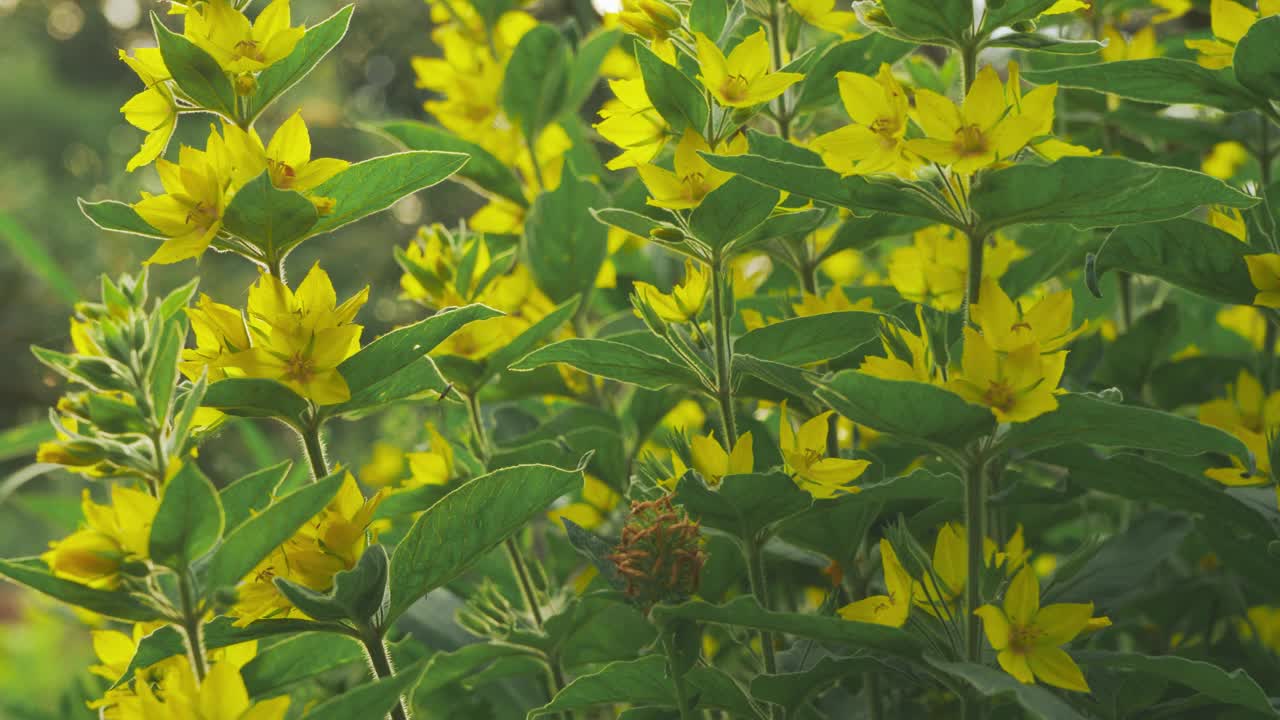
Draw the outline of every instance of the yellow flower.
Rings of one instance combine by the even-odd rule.
[[[850,301],[841,287],[833,285],[825,295],[820,296],[807,292],[802,292],[800,302],[792,305],[793,310],[797,317],[805,317],[833,312],[850,311],[869,311],[873,309],[873,299],[869,297],[864,298],[856,302]]]
[[[752,473],[754,465],[753,442],[751,433],[747,432],[739,436],[730,453],[709,433],[705,436],[693,436],[690,441],[693,467],[709,485],[718,485],[725,476]],[[677,478],[684,473],[677,473]]]
[[[1161,24],[1181,17],[1191,10],[1193,4],[1191,0],[1151,0],[1152,4],[1161,9],[1162,11],[1151,18],[1151,24]]]
[[[123,50],[119,51],[119,56],[138,76],[145,86],[144,90],[136,94],[120,108],[128,123],[148,133],[141,147],[127,163],[126,170],[130,172],[153,161],[164,152],[176,127],[178,114],[176,102],[167,84],[170,74],[164,63],[158,48],[139,48],[130,56]]]
[[[644,86],[642,78],[609,80],[609,85],[615,97],[604,104],[599,112],[602,121],[593,126],[602,137],[625,151],[607,163],[606,167],[611,170],[640,166],[650,162],[662,148],[671,132],[670,128],[653,106]]]
[[[252,347],[229,356],[224,363],[249,377],[268,378],[282,382],[303,397],[321,405],[344,403],[350,396],[349,387],[337,369],[341,362],[359,350],[362,326],[351,324],[356,312],[368,299],[368,286],[340,305],[336,305],[336,295],[327,274],[316,264],[299,286],[296,294],[277,278],[264,273],[250,290],[248,311],[251,321]]]
[[[1221,309],[1215,316],[1215,320],[1220,326],[1244,339],[1256,350],[1262,350],[1264,346],[1268,321],[1259,309],[1252,306],[1239,305]],[[1280,341],[1276,347],[1280,350]]]
[[[41,556],[55,576],[97,588],[113,589],[119,584],[119,568],[129,560],[144,560],[149,557],[149,541],[150,529],[159,506],[159,500],[147,493],[116,484],[111,486],[111,504],[101,505],[93,502],[87,489],[83,491],[81,504],[86,526],[64,539],[50,543],[50,549]]]
[[[146,262],[166,264],[200,256],[212,241],[221,227],[223,213],[233,194],[231,160],[223,139],[216,131],[211,129],[204,152],[182,145],[177,164],[161,159],[156,160],[156,166],[165,194],[154,196],[147,193],[133,207],[144,220],[168,238]]]
[[[1162,52],[1158,46],[1154,27],[1148,25],[1127,38],[1113,24],[1107,24],[1103,29],[1103,39],[1108,43],[1100,52],[1101,57],[1104,62],[1110,62],[1147,59],[1160,56]]]
[[[158,688],[153,688],[149,682],[135,682],[136,697],[116,705],[117,720],[284,720],[291,702],[287,695],[256,702],[251,701],[238,667],[233,663],[224,662],[214,663],[203,681],[197,680],[189,663],[173,664],[172,672],[166,674]]]
[[[1006,102],[1006,91],[993,67],[987,66],[980,71],[959,108],[944,96],[926,89],[916,90],[916,106],[912,116],[928,137],[906,141],[907,149],[929,160],[949,167],[958,174],[965,175],[1010,159],[1040,133],[1040,128],[1053,121],[1053,99],[1057,90],[1056,84],[1040,86],[1027,95],[1020,111],[1010,112]]]
[[[184,308],[196,339],[196,347],[183,349],[179,368],[187,378],[193,381],[207,370],[209,382],[228,377],[223,363],[232,354],[248,349],[251,344],[241,310],[215,302],[202,292],[195,306]]]
[[[1270,649],[1275,653],[1280,654],[1280,607],[1259,605],[1249,608],[1246,612],[1247,621],[1242,619],[1238,624],[1239,632],[1243,639],[1253,639],[1256,628],[1258,642]]]
[[[1250,255],[1245,258],[1252,283],[1258,291],[1254,299],[1254,305],[1265,307],[1280,307],[1280,254],[1270,253]]]
[[[373,443],[371,458],[360,469],[360,477],[366,485],[378,488],[397,485],[402,479],[407,468],[406,455],[399,447],[386,441],[378,440]]]
[[[680,27],[682,18],[679,12],[673,7],[660,0],[623,0],[621,13],[617,16],[619,24],[629,32],[651,40],[661,40]]]
[[[1027,565],[1015,576],[1004,596],[1002,609],[986,604],[974,612],[982,618],[987,639],[997,652],[997,660],[1003,669],[1024,684],[1033,684],[1038,680],[1063,689],[1080,692],[1089,692],[1089,688],[1078,666],[1061,647],[1086,630],[1093,618],[1093,603],[1062,603],[1041,607],[1039,584],[1033,569]]]
[[[1011,352],[1031,343],[1037,344],[1042,353],[1053,352],[1064,347],[1085,330],[1085,324],[1071,330],[1073,311],[1073,298],[1070,290],[1051,293],[1043,297],[1030,310],[1023,312],[1021,304],[1012,302],[995,280],[986,277],[982,283],[979,302],[971,308],[971,318],[980,328],[984,338],[997,352]]]
[[[1236,141],[1223,141],[1215,144],[1208,155],[1202,163],[1202,172],[1223,180],[1230,180],[1249,159],[1251,154],[1244,145]]]
[[[936,309],[946,311],[958,310],[963,303],[968,265],[968,239],[960,232],[947,226],[937,225],[914,232],[911,246],[894,250],[890,255],[888,263],[889,280],[896,290],[906,299],[912,302],[927,304]],[[997,233],[989,240],[984,254],[983,277],[999,280],[1013,262],[1025,256],[1025,250],[1002,233]]]
[[[946,387],[970,403],[989,407],[1000,423],[1025,422],[1057,409],[1058,403],[1054,395],[1065,367],[1066,351],[1042,355],[1039,346],[1033,342],[1005,354],[998,353],[983,336],[971,328],[965,328],[961,372],[953,374]]]
[[[695,33],[697,57],[701,72],[698,78],[722,106],[746,108],[768,102],[779,96],[789,87],[804,78],[802,74],[787,72],[769,72],[771,61],[769,42],[765,30],[761,29],[739,43],[726,57],[714,42],[701,33]]]
[[[585,529],[594,529],[602,526],[621,499],[620,495],[604,482],[587,472],[584,476],[584,482],[581,500],[547,512],[547,517],[557,527],[561,525],[560,518],[566,518]]]
[[[916,305],[916,316],[921,333],[918,337],[896,323],[886,320],[881,323],[881,341],[886,353],[886,357],[868,356],[863,359],[858,371],[871,376],[891,380],[935,383],[940,380],[941,370],[938,366],[926,333],[922,306]]]
[[[860,488],[850,483],[861,476],[870,464],[868,460],[827,457],[828,419],[834,412],[826,411],[801,424],[798,433],[794,431],[787,417],[785,401],[781,406],[779,447],[784,461],[798,485],[816,499],[829,499],[843,494],[860,492]]]
[[[686,129],[675,150],[674,159],[674,172],[652,164],[645,164],[637,166],[641,179],[651,194],[647,204],[670,209],[690,209],[698,206],[707,194],[724,184],[733,174],[714,168],[697,153],[704,152],[722,155],[738,155],[746,152],[747,144],[745,136],[738,134],[712,149],[698,133],[691,129]]]
[[[291,27],[289,0],[275,0],[265,7],[252,23],[227,0],[207,0],[186,12],[184,35],[193,43],[211,55],[226,72],[237,75],[262,71],[288,56],[305,33],[303,26]]]
[[[685,273],[684,280],[673,288],[670,294],[664,294],[651,284],[638,281],[634,283],[636,292],[642,302],[655,312],[661,319],[669,322],[682,323],[695,321],[705,304],[708,295],[710,274],[708,268],[688,258],[685,264]]]
[[[403,483],[405,487],[417,487],[427,485],[446,485],[455,475],[455,461],[452,447],[438,431],[432,423],[427,423],[426,427],[430,444],[429,451],[408,453],[405,456],[408,461],[411,475],[410,479]]]
[[[835,4],[834,0],[789,0],[788,3],[794,12],[812,26],[837,34],[846,39],[857,37],[855,29],[859,23],[856,14],[852,12],[834,10]]]
[[[224,122],[224,132],[237,174],[243,174],[245,181],[267,171],[274,187],[306,193],[328,180],[349,166],[347,161],[330,158],[311,159],[311,142],[308,130],[299,110],[279,127],[265,148],[255,130],[245,131]],[[312,198],[320,211],[326,212],[332,209],[333,200],[325,198]]]
[[[508,343],[530,327],[530,322],[522,318],[508,315],[470,322],[440,343],[430,354],[435,355],[451,355],[476,360],[481,360]]]
[[[1240,210],[1236,208],[1215,205],[1209,208],[1207,219],[1210,225],[1226,232],[1242,242],[1247,242],[1247,226]]]
[[[926,573],[914,590],[913,599],[916,605],[929,614],[945,619],[957,611],[956,605],[964,593],[968,580],[966,527],[956,523],[946,523],[940,528],[936,537],[931,562],[932,572]],[[1003,552],[999,551],[997,544],[989,537],[983,539],[983,556],[985,567],[1003,567],[1006,575],[1011,575],[1024,563],[1029,552],[1025,548],[1020,524]]]
[[[1054,104],[1056,96],[1056,84],[1037,88],[1024,96],[1020,76],[1020,65],[1016,62],[1009,62],[1008,67],[1008,81],[1006,85],[1006,100],[1012,114],[1016,114],[1037,123],[1032,134],[1037,137],[1050,136],[1053,132]],[[1092,150],[1086,147],[1072,144],[1058,138],[1048,137],[1030,144],[1031,149],[1049,162],[1070,156],[1095,156],[1100,154],[1101,150]]]
[[[1233,64],[1235,47],[1256,21],[1263,17],[1280,14],[1280,0],[1259,0],[1259,10],[1255,11],[1246,6],[1231,0],[1211,0],[1210,8],[1211,18],[1211,28],[1215,39],[1201,40],[1188,39],[1184,41],[1187,47],[1200,52],[1197,61],[1204,68],[1217,69],[1229,67]]]
[[[812,142],[812,147],[820,153],[826,165],[844,175],[859,175],[887,173],[911,179],[920,164],[919,159],[906,151],[905,135],[907,128],[908,104],[905,92],[885,62],[875,78],[858,73],[843,72],[837,73],[837,83],[844,107],[853,123],[820,136]]]
[[[902,627],[906,622],[912,602],[914,582],[900,562],[891,544],[885,539],[880,539],[879,544],[882,560],[884,580],[887,594],[867,597],[839,608],[838,615],[847,620],[872,623],[894,627]]]
[[[1201,423],[1221,429],[1238,438],[1253,454],[1260,473],[1264,476],[1270,472],[1270,458],[1267,449],[1267,436],[1280,428],[1280,390],[1267,394],[1258,379],[1247,371],[1241,369],[1234,384],[1228,386],[1226,398],[1212,400],[1199,407],[1198,418]],[[1234,477],[1224,474],[1212,477],[1227,484],[1255,484],[1253,480],[1242,480],[1238,473]]]
[[[1090,5],[1082,0],[1058,0],[1054,4],[1047,9],[1041,12],[1041,16],[1045,15],[1066,14],[1081,9],[1087,9]]]

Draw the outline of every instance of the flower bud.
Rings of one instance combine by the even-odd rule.
[[[656,603],[683,600],[697,591],[706,554],[702,549],[698,523],[691,521],[684,509],[673,505],[671,495],[656,500],[632,503],[630,517],[622,530],[620,540],[613,553],[608,556],[626,582],[625,594],[646,611]]]

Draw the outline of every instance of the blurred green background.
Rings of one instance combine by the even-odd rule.
[[[126,174],[124,166],[144,137],[119,114],[119,107],[140,89],[137,78],[117,56],[117,49],[153,45],[148,15],[154,10],[176,28],[163,3],[143,0],[0,0],[0,249],[0,516],[0,556],[11,557],[39,554],[51,539],[70,533],[79,519],[80,478],[31,465],[40,435],[50,433],[46,416],[62,390],[62,381],[35,363],[29,345],[69,348],[68,321],[76,298],[97,298],[99,276],[138,272],[155,241],[100,231],[79,213],[76,198],[136,200],[141,190],[160,190],[153,167]],[[315,155],[357,160],[396,150],[389,143],[360,129],[363,123],[390,117],[425,119],[410,63],[411,56],[432,53],[427,5],[420,0],[380,0],[358,4],[346,40],[308,77],[278,102],[258,125],[264,137],[299,107],[311,129]],[[86,629],[69,619],[67,610],[0,582],[0,719],[95,717],[80,703],[99,692],[83,669],[93,662]],[[453,222],[478,208],[478,198],[458,185],[446,183],[407,199],[388,212],[310,241],[290,258],[289,271],[297,279],[319,258],[332,276],[341,298],[371,284],[371,300],[360,316],[369,338],[420,313],[397,299],[399,273],[391,254],[424,222]],[[202,457],[202,465],[218,481],[230,480],[251,463],[286,457],[295,441],[262,426],[232,425]],[[151,268],[152,293],[166,291],[201,273],[201,290],[221,301],[239,306],[256,272],[241,260],[208,252],[202,261]],[[338,0],[292,0],[293,20],[313,26],[346,4]],[[183,116],[175,141],[202,147],[208,130],[203,116]],[[337,447],[351,447],[351,464],[363,463],[365,426],[344,427]]]

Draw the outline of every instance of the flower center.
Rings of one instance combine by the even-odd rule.
[[[265,57],[256,40],[247,39],[236,42],[235,51],[239,56],[261,62],[265,61]]]
[[[301,352],[293,354],[286,362],[285,369],[284,378],[301,384],[305,384],[315,375],[315,368],[312,359]]]
[[[1009,648],[1016,654],[1024,655],[1029,653],[1035,645],[1037,640],[1041,637],[1042,633],[1036,626],[1032,625],[1023,626],[1011,623]]]
[[[975,125],[966,125],[957,130],[953,143],[957,152],[963,156],[982,155],[987,152],[987,140],[979,126]]]
[[[198,201],[191,208],[186,217],[186,223],[192,225],[201,230],[206,230],[214,224],[218,218],[216,209],[202,201]]]
[[[267,159],[272,181],[274,186],[281,189],[292,189],[296,178],[296,170],[290,165],[281,161],[272,159]]]
[[[737,102],[744,101],[748,95],[749,82],[745,76],[740,74],[727,77],[721,87],[722,93],[726,99],[732,102]]]
[[[1013,387],[1009,385],[1006,381],[991,381],[987,389],[984,394],[984,401],[988,406],[999,409],[1006,412],[1010,411],[1014,405],[1016,400],[1016,393]]]

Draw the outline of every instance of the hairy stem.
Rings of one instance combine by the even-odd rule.
[[[305,427],[298,431],[303,441],[305,452],[311,468],[313,481],[317,481],[329,475],[329,467],[320,433],[320,422],[313,420]]]
[[[750,586],[753,594],[762,607],[767,610],[770,606],[763,563],[763,554],[761,545],[754,540],[750,540],[746,548],[746,556]],[[771,632],[761,631],[760,636],[766,672],[770,674],[776,673],[776,660],[773,645],[773,637]]]
[[[964,316],[967,324],[971,321],[972,306],[979,302],[983,271],[985,238],[975,233],[970,233],[968,237],[968,261],[966,285],[966,292],[964,304]]]
[[[692,720],[695,716],[689,700],[688,694],[683,677],[678,671],[679,662],[674,639],[669,633],[663,632],[661,641],[667,658],[668,672],[675,690],[679,720]]]
[[[967,574],[964,592],[963,624],[965,632],[965,657],[968,662],[981,663],[981,636],[980,621],[975,611],[982,605],[981,580],[984,569],[984,543],[986,536],[986,459],[980,456],[975,458],[965,473],[964,521],[966,526],[966,564]],[[962,697],[964,720],[977,720],[981,715],[981,700],[971,695]]]
[[[717,396],[722,418],[725,446],[731,451],[738,437],[733,408],[731,366],[731,347],[729,337],[729,323],[731,319],[727,314],[724,300],[725,286],[724,278],[725,268],[721,258],[717,256],[711,267],[712,284],[714,351],[716,366]]]
[[[203,619],[195,598],[190,572],[184,568],[178,574],[179,593],[181,605],[182,617],[181,629],[184,636],[188,657],[197,680],[203,682],[208,670],[203,639]]]
[[[371,670],[377,679],[384,679],[394,677],[395,672],[391,656],[380,632],[371,627],[361,628],[360,639],[364,647]],[[412,717],[407,703],[402,697],[390,713],[391,720],[408,720]]]

